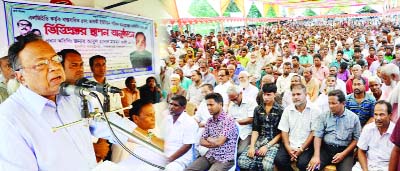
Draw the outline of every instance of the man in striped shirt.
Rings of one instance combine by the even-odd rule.
[[[353,79],[353,83],[352,84],[354,92],[350,94],[347,96],[345,105],[347,109],[353,112],[358,115],[361,125],[362,126],[373,121],[374,110],[374,106],[376,101],[373,95],[365,92],[365,88],[366,80],[361,77],[357,77]]]

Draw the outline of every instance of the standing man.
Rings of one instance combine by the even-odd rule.
[[[379,100],[375,105],[374,110],[374,123],[367,124],[362,131],[359,140],[357,144],[358,148],[358,162],[354,166],[352,170],[354,171],[371,170],[388,170],[388,167],[390,158],[390,154],[394,146],[394,145],[390,140],[395,124],[390,121],[390,116],[392,112],[392,106],[387,102],[383,100]]]
[[[61,64],[62,63],[65,73],[66,77],[66,82],[70,84],[75,85],[77,81],[78,80],[84,77],[84,69],[83,65],[84,63],[83,61],[80,53],[74,49],[64,49],[57,53],[57,54],[61,56],[63,60],[62,60]]]
[[[295,161],[300,171],[305,171],[313,153],[312,140],[313,142],[314,131],[316,130],[318,121],[317,120],[321,113],[318,107],[307,101],[306,96],[306,87],[301,84],[296,84],[291,86],[292,97],[293,103],[284,109],[281,119],[279,123],[278,127],[282,132],[282,143],[279,149],[275,158],[275,164],[279,170],[286,171],[293,171],[293,168],[288,164],[292,161]]]
[[[334,90],[328,93],[328,97],[330,112],[323,115],[319,118],[320,121],[314,134],[314,154],[308,166],[308,170],[314,170],[315,168],[323,170],[327,164],[335,164],[338,171],[350,171],[353,165],[353,152],[360,136],[361,126],[357,116],[352,112],[344,107],[345,105],[345,94],[340,90]]]
[[[107,68],[106,62],[106,58],[104,56],[98,55],[94,55],[96,56],[92,56],[89,60],[90,68],[93,74],[93,80],[102,85],[106,84],[110,84],[109,83],[106,78]],[[121,97],[119,93],[108,93],[110,97],[110,109],[111,111],[122,108]]]
[[[51,128],[82,119],[80,113],[80,101],[75,95],[63,96],[59,95],[60,84],[65,81],[65,75],[61,63],[62,59],[47,42],[33,34],[27,34],[22,40],[11,45],[8,55],[12,66],[18,80],[21,84],[18,90],[3,103],[0,106],[0,132],[1,136],[9,141],[0,142],[0,166],[1,170],[58,170],[62,168],[66,170],[93,170],[96,166],[96,160],[91,138],[91,134],[112,140],[111,136],[104,122],[95,121],[78,124],[52,132]],[[120,118],[111,112],[110,119],[114,117],[113,122],[132,132],[135,126],[125,120],[114,120]],[[126,142],[127,138],[119,136],[122,142]],[[89,128],[86,123],[90,123]]]
[[[82,59],[81,54],[77,51],[73,49],[64,49],[57,53],[57,54],[61,56],[62,57],[62,61],[61,63],[64,69],[66,77],[66,81],[68,84],[75,85],[79,79],[83,78],[84,76],[84,70],[83,65],[84,63]],[[110,151],[110,145],[107,141],[106,139],[102,139],[102,138],[97,139],[93,137],[93,144],[97,162],[104,160],[107,156]]]
[[[167,161],[168,163],[165,168],[166,171],[182,171],[189,165],[192,160],[193,152],[191,149],[192,145],[196,143],[196,133],[198,130],[198,126],[195,120],[191,117],[184,111],[186,107],[187,102],[185,96],[177,95],[172,97],[169,106],[169,115],[165,117],[164,124],[165,137],[164,142],[164,152],[167,157]]]
[[[94,55],[96,56],[92,56],[89,60],[90,68],[93,74],[93,77],[94,81],[95,81],[101,85],[108,84],[108,83],[105,76],[106,76],[107,68],[106,63],[106,59],[104,56],[98,55]],[[109,110],[112,111],[117,109],[121,109],[122,107],[121,97],[119,93],[108,93],[109,97]],[[104,160],[111,160],[112,151],[110,150]],[[97,93],[102,101],[103,99],[104,101],[104,95],[100,93]],[[111,148],[111,142],[106,142],[109,144],[109,148]],[[100,142],[106,140],[102,139],[99,139]]]
[[[226,171],[234,166],[236,142],[237,142],[238,134],[234,119],[228,115],[223,111],[223,99],[221,95],[217,93],[213,93],[206,95],[205,100],[206,98],[208,110],[212,116],[207,122],[203,133],[200,141],[200,145],[209,148],[209,149],[205,156],[202,156],[194,161],[185,171],[202,171],[207,169],[210,171]]]
[[[147,68],[152,66],[152,53],[147,50],[146,49],[146,38],[144,33],[142,32],[137,32],[135,36],[136,42],[136,49],[134,52],[130,53],[130,59],[132,66],[132,68],[136,69],[137,68]]]

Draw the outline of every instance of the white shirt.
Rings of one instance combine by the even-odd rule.
[[[191,117],[185,112],[182,112],[174,124],[172,115],[165,116],[164,125],[165,136],[164,143],[164,151],[165,155],[169,157],[177,151],[182,145],[187,144],[196,144],[196,133],[198,130],[198,125],[195,120]],[[180,163],[187,165],[192,161],[192,150],[189,150],[183,155],[174,161]]]
[[[240,105],[240,106],[235,103],[232,102],[229,108],[228,113],[230,115],[236,120],[237,119],[242,120],[240,119],[253,118],[254,112],[254,110],[257,105],[257,104],[254,97],[254,99],[249,99],[242,96],[242,101]],[[248,124],[246,125],[239,125],[239,136],[242,140],[246,139],[248,135],[251,135],[252,129],[252,124]]]
[[[195,70],[199,69],[199,66],[195,64],[192,66],[190,66],[187,64],[182,67],[182,68],[184,76],[191,76],[191,72]]]
[[[197,109],[196,114],[195,112],[194,118],[196,118],[196,120],[203,124],[205,124],[210,117],[211,119],[211,114],[209,113],[205,99],[204,100],[203,99]]]
[[[380,133],[375,123],[374,122],[366,125],[363,128],[359,139],[357,145],[360,149],[367,151],[367,159],[368,167],[387,166],[388,166],[392,149],[395,145],[390,141],[390,137],[394,129],[395,125],[393,122],[390,122],[388,130],[382,136]]]
[[[193,82],[189,87],[187,94],[187,97],[188,101],[196,104],[196,106],[198,106],[202,100],[203,99],[204,99],[201,93],[200,85],[196,87],[195,83]]]
[[[228,107],[229,99],[227,93],[227,88],[233,85],[230,81],[227,81],[227,82],[223,84],[221,83],[216,86],[214,90],[215,93],[219,93],[223,98],[224,106],[224,111],[226,112]]]
[[[256,99],[256,98],[258,94],[259,90],[258,88],[251,84],[250,84],[245,88],[240,88],[242,89],[243,97],[245,98]]]
[[[329,104],[328,99],[328,95],[324,93],[321,93],[318,97],[314,102],[314,104],[318,106],[321,109],[322,113],[325,113],[330,111],[329,106],[328,108]]]
[[[292,78],[293,73],[288,73],[290,74],[286,77],[284,77],[284,75],[279,76],[276,82],[277,89],[277,93],[280,94],[286,91],[290,91],[291,78]]]
[[[319,108],[311,103],[312,102],[307,102],[305,109],[301,113],[297,110],[293,104],[284,109],[278,128],[282,131],[289,133],[289,143],[292,148],[297,148],[301,146],[305,142],[311,131],[314,131],[317,127],[318,117],[322,114]]]
[[[392,122],[396,123],[398,119],[398,115],[400,112],[400,107],[399,109],[398,104],[400,100],[400,82],[399,82],[396,87],[391,93],[390,98],[389,96],[388,102],[393,106],[393,110],[392,114],[391,119]],[[395,111],[396,109],[397,107],[397,111]]]
[[[377,69],[380,67],[381,63],[380,61],[376,60],[377,61],[373,61],[371,64],[371,65],[369,69],[372,74],[372,75],[376,75]]]
[[[337,77],[336,82],[335,89],[339,89],[343,91],[346,95],[346,83],[342,80],[338,78]],[[325,78],[322,82],[320,89],[320,93],[321,92],[326,88],[326,80]]]

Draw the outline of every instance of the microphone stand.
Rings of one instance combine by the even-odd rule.
[[[88,118],[89,116],[88,101],[86,97],[87,96],[81,96],[82,103],[81,116],[83,118]]]
[[[110,95],[109,96],[107,86],[104,86],[103,91],[102,93],[104,97],[103,107],[103,109],[104,107],[103,112],[109,112],[111,110]]]

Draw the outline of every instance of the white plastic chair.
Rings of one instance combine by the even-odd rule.
[[[235,154],[234,163],[233,167],[228,170],[229,171],[240,171],[240,168],[238,167],[237,158],[238,158],[237,153],[239,141],[239,123],[237,122],[235,122],[235,124],[238,134],[236,141]]]

